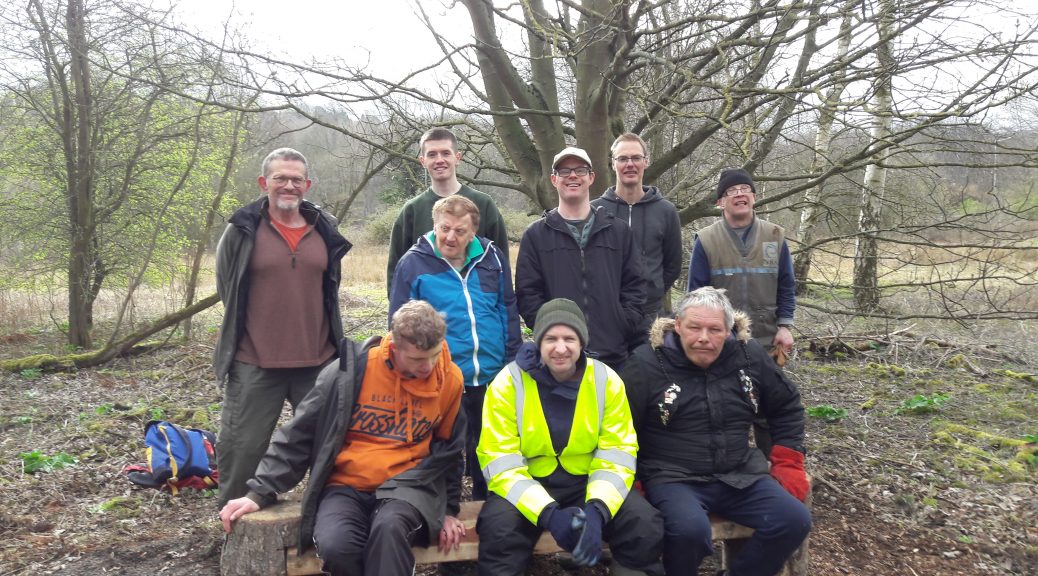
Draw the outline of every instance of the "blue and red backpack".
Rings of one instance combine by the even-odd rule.
[[[218,473],[216,469],[215,436],[212,432],[191,428],[185,428],[167,421],[159,420],[152,420],[145,425],[145,436],[147,467],[139,466],[130,466],[126,468],[128,479],[137,484],[149,487],[168,487],[175,495],[180,488],[187,487],[202,489],[214,487],[218,484]]]

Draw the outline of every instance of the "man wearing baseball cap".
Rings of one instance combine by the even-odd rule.
[[[551,180],[558,193],[559,206],[542,214],[542,218],[529,226],[522,237],[515,272],[515,290],[520,315],[528,326],[533,325],[540,309],[548,300],[566,298],[575,302],[589,321],[585,353],[604,362],[615,370],[620,369],[632,350],[648,338],[642,331],[647,284],[639,251],[632,233],[626,222],[603,210],[596,210],[591,206],[589,192],[595,176],[588,154],[581,148],[567,147],[554,157]]]
[[[581,308],[574,301],[558,297],[540,306],[534,327],[534,342],[523,343],[515,360],[502,370],[488,389],[484,407],[484,425],[477,452],[490,491],[476,523],[479,536],[479,569],[481,576],[524,575],[535,545],[542,532],[548,529],[560,547],[572,553],[576,565],[594,566],[601,557],[603,541],[608,543],[613,556],[611,575],[663,574],[661,561],[663,528],[660,514],[632,487],[638,446],[623,383],[611,368],[583,353],[590,331]]]
[[[716,191],[723,218],[701,231],[695,241],[689,267],[688,292],[707,285],[725,289],[732,305],[750,316],[752,335],[783,364],[785,356],[792,351],[794,340],[791,332],[795,308],[795,282],[790,252],[781,227],[756,217],[754,208],[757,189],[751,175],[742,168],[728,168],[721,171]]]

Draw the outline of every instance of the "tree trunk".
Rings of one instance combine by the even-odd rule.
[[[557,92],[555,78],[550,65],[533,66],[531,70],[533,75],[531,84],[525,83],[511,61],[509,52],[505,50],[497,36],[494,15],[490,5],[482,0],[462,0],[470,15],[477,46],[476,55],[486,91],[485,96],[492,112],[501,112],[493,116],[494,125],[501,142],[523,181],[534,187],[525,193],[544,209],[558,205],[557,195],[544,168],[550,168],[552,156],[566,145],[561,119],[554,115],[532,115],[524,118],[510,113],[516,108],[558,111],[558,102],[546,99]],[[545,17],[540,0],[533,0],[525,6],[524,13],[528,23]],[[531,31],[528,36],[534,49],[550,53],[550,45],[546,47],[547,39],[539,37]]]
[[[103,273],[97,258],[95,239],[96,227],[94,203],[94,160],[91,142],[93,113],[93,97],[91,91],[90,66],[87,58],[86,21],[83,0],[69,0],[66,12],[66,24],[69,37],[71,81],[74,91],[72,103],[64,103],[64,150],[68,167],[68,188],[71,241],[68,270],[69,344],[87,349],[92,345],[93,306]]]
[[[888,139],[891,133],[893,113],[892,106],[892,75],[895,63],[893,57],[891,44],[894,34],[894,11],[893,0],[881,0],[877,28],[879,39],[876,50],[878,71],[874,85],[875,105],[873,109],[872,144],[875,150],[865,171],[859,215],[859,233],[856,239],[853,286],[854,300],[859,313],[869,313],[878,307],[880,294],[878,284],[878,250],[876,234],[880,224],[880,209],[885,190],[886,168],[884,162],[889,155]]]
[[[626,3],[609,0],[584,0],[582,13],[578,27],[578,36],[585,38],[581,51],[574,58],[574,76],[576,83],[574,106],[576,145],[587,151],[597,176],[590,189],[590,198],[597,198],[609,186],[611,165],[609,148],[614,137],[608,120],[611,111],[621,106],[623,93],[616,90],[612,83],[611,67],[616,55],[616,44],[623,37],[616,34],[620,15],[625,13]]]
[[[231,138],[231,144],[217,190],[208,210],[196,240],[187,282],[184,306],[190,306],[194,301],[201,264],[207,248],[211,231],[223,197],[228,187],[235,168],[240,134],[246,122],[246,115],[245,111],[239,111],[234,122]],[[193,316],[189,316],[182,324],[182,330],[185,340],[190,340],[192,333]]]
[[[824,181],[806,190],[804,198],[805,207],[801,213],[799,228],[799,240],[801,247],[794,259],[794,276],[796,280],[796,295],[801,296],[807,293],[807,280],[810,274],[815,241],[818,233],[817,224],[824,213]],[[841,68],[834,73],[834,83],[821,106],[815,142],[811,173],[812,178],[818,177],[823,171],[823,167],[829,162],[832,137],[832,129],[837,113],[837,107],[843,92],[847,86],[846,69]],[[853,9],[858,0],[847,0],[840,25],[837,59],[844,59],[849,51],[853,19]]]

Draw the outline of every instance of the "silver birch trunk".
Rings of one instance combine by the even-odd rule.
[[[820,218],[825,212],[823,208],[826,198],[823,181],[805,191],[804,202],[805,206],[801,213],[799,228],[799,236],[801,249],[794,258],[794,276],[797,281],[796,295],[807,294],[807,280],[810,274],[814,249],[813,245],[818,235],[818,226]],[[825,165],[829,163],[832,135],[832,128],[837,115],[837,108],[847,84],[845,68],[840,68],[834,75],[834,83],[826,95],[820,111],[814,147],[814,154],[811,169],[812,178],[817,178],[823,171]],[[844,59],[849,51],[853,21],[853,9],[858,0],[848,0],[845,4],[839,34],[837,59]]]
[[[889,154],[889,139],[892,127],[892,77],[895,64],[891,44],[894,33],[894,0],[879,0],[880,13],[877,22],[879,41],[876,50],[878,69],[874,87],[874,103],[872,113],[871,146],[875,149],[865,170],[859,214],[859,232],[856,238],[853,279],[853,292],[856,306],[859,312],[868,313],[876,309],[879,303],[878,270],[878,243],[876,233],[879,227],[881,206],[885,191],[886,170],[884,162]]]

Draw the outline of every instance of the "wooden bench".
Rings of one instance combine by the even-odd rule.
[[[312,547],[300,557],[296,552],[300,519],[300,506],[297,500],[284,500],[275,505],[243,517],[237,521],[231,533],[226,538],[221,556],[221,576],[297,576],[321,574],[322,562]],[[413,547],[417,564],[431,564],[464,561],[475,561],[478,557],[478,537],[474,528],[482,501],[472,502],[462,502],[459,517],[466,527],[467,533],[458,549],[442,553],[435,547]],[[711,522],[714,539],[722,541],[722,566],[727,566],[729,558],[736,553],[753,533],[752,529],[712,515]],[[808,546],[806,541],[786,564],[781,576],[807,576]],[[545,531],[534,548],[534,554],[549,554],[561,552],[551,535]]]

